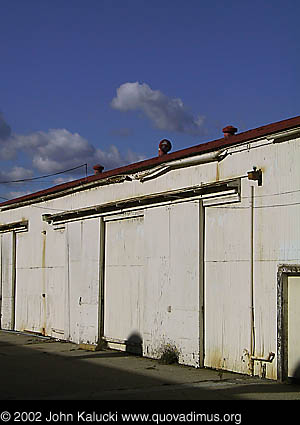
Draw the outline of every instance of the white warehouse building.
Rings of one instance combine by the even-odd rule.
[[[1,329],[34,332],[80,344],[134,351],[151,358],[159,358],[167,346],[179,353],[179,363],[193,366],[214,368],[284,380],[299,374],[300,361],[300,116],[237,134],[233,126],[225,127],[223,138],[168,154],[169,143],[162,140],[158,157],[102,173],[102,166],[96,166],[94,175],[1,203],[0,208],[1,262],[0,301]]]

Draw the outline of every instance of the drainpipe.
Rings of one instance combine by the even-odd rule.
[[[181,159],[170,162],[170,163],[166,165],[171,168],[179,168],[187,166],[196,165],[206,163],[223,160],[227,155],[227,151],[222,150],[224,151],[216,151],[196,156]]]
[[[11,305],[11,329],[15,331],[15,316],[16,312],[15,308],[16,288],[16,234],[13,230],[12,235],[12,284]]]
[[[104,284],[105,270],[105,223],[103,217],[100,217],[100,245],[99,249],[100,251],[99,274],[99,290],[98,295],[99,293],[98,304],[98,336],[97,349],[103,349],[106,345],[104,339],[103,341],[104,335],[104,310],[105,306],[104,301],[104,296],[105,286]]]
[[[223,151],[216,151],[195,156],[172,161],[160,165],[150,170],[147,170],[143,172],[138,173],[132,177],[135,179],[137,179],[142,182],[159,176],[166,173],[171,170],[190,166],[203,164],[211,162],[220,161],[224,159],[228,155],[227,151],[221,150]]]
[[[254,373],[254,364],[255,342],[255,333],[254,310],[254,186],[251,186],[251,196],[250,200],[251,204],[250,207],[251,212],[250,243],[250,316],[251,330],[250,353],[250,372],[253,377]]]

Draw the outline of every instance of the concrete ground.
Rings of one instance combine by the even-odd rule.
[[[0,357],[1,377],[0,400],[137,400],[217,400],[270,399],[281,400],[300,399],[300,386],[280,383],[228,372],[220,372],[208,369],[197,369],[185,366],[160,364],[158,361],[139,357],[126,353],[109,350],[92,352],[79,349],[77,345],[52,339],[14,332],[0,331]]]

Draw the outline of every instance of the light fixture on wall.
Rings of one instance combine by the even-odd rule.
[[[247,171],[248,179],[249,180],[257,181],[258,182],[258,186],[262,186],[262,170],[257,168],[256,166],[253,166],[253,170],[248,172]]]

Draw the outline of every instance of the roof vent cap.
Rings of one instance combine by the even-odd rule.
[[[100,174],[101,174],[104,169],[104,166],[100,165],[101,164],[95,164],[97,165],[93,166],[94,172],[95,175]]]
[[[171,142],[169,140],[165,139],[164,139],[160,141],[159,146],[158,155],[161,156],[165,155],[171,150],[172,146]]]
[[[224,138],[227,138],[234,135],[237,131],[238,130],[237,128],[230,125],[225,127],[224,127],[222,131],[223,131],[224,134]]]

